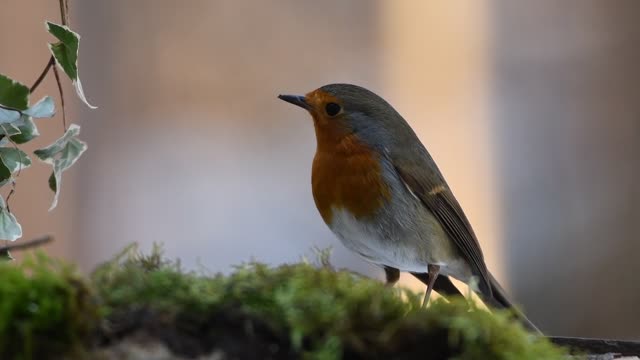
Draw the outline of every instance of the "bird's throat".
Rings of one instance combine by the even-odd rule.
[[[315,203],[325,223],[331,225],[334,209],[344,209],[358,219],[362,219],[374,216],[390,197],[390,190],[383,178],[380,155],[358,139],[355,134],[333,134],[327,133],[319,134],[316,126],[316,134],[318,138],[318,145],[312,168],[312,187]]]

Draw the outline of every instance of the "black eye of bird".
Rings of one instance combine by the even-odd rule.
[[[337,115],[340,111],[341,109],[340,105],[336,104],[337,103],[329,102],[331,103],[327,103],[325,107],[326,112],[329,116],[333,116]]]

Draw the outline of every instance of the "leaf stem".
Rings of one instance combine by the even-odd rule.
[[[5,205],[8,212],[11,213],[10,207],[10,203],[9,202],[12,196],[15,192],[15,184],[16,184],[14,180],[12,180],[12,187],[5,200]]]
[[[68,25],[68,8],[69,10],[68,4],[68,0],[59,0],[61,19],[62,25]]]
[[[33,93],[37,88],[48,73],[51,68],[55,63],[55,58],[54,60],[53,54],[49,59],[46,66],[43,71],[31,87],[29,91],[31,92],[29,93]]]
[[[5,200],[6,207],[8,212],[11,213],[10,206],[10,200],[12,196],[16,191],[17,184],[16,179],[20,176],[22,169],[22,165],[24,161],[23,157],[22,159],[22,154],[19,150],[16,143],[9,137],[8,138],[9,140],[13,146],[16,151],[17,149],[19,156],[19,166],[15,177],[11,176],[11,183],[12,187]]]
[[[63,90],[60,78],[59,72],[56,66],[53,69],[55,77],[59,92],[61,104],[62,111],[63,125],[64,132],[67,132],[66,119],[65,104]]]
[[[54,73],[59,91],[61,104],[63,121],[63,132],[66,132],[67,128],[66,121],[66,117],[64,96],[62,87],[59,72],[57,68],[58,67],[54,67]],[[69,11],[68,0],[59,0],[60,11],[61,21],[62,25],[67,26],[69,21]],[[51,59],[55,61],[53,55]]]

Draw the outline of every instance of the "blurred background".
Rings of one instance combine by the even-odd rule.
[[[45,184],[51,167],[37,164],[21,175],[11,207],[24,227],[24,240],[49,232],[57,238],[46,250],[77,263],[86,272],[133,241],[148,249],[154,241],[163,243],[167,255],[180,258],[186,267],[228,272],[231,265],[252,259],[273,264],[297,261],[313,247],[333,247],[333,263],[382,279],[382,271],[351,255],[332,235],[316,212],[311,193],[310,169],[316,141],[309,115],[275,98],[280,93],[303,94],[327,83],[348,82],[368,87],[390,101],[410,123],[435,158],[479,236],[489,268],[540,327],[549,334],[640,339],[639,241],[636,226],[640,220],[640,160],[640,30],[638,1],[554,0],[531,1],[493,0],[461,1],[254,1],[71,0],[71,26],[82,35],[79,69],[87,97],[100,108],[91,112],[75,99],[71,86],[65,87],[69,119],[82,125],[82,135],[90,149],[64,177],[60,206],[47,213],[52,195]],[[58,0],[4,0],[0,20],[0,71],[30,86],[49,59],[44,19],[59,21]],[[34,148],[49,144],[62,133],[60,119],[39,121],[42,136],[30,145]],[[57,94],[51,75],[34,95]],[[404,275],[402,284],[421,290],[421,285]]]

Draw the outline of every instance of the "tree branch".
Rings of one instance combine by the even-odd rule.
[[[570,348],[571,350],[583,353],[598,354],[620,354],[624,356],[640,356],[640,342],[632,341],[602,339],[554,336],[549,338],[554,344]]]
[[[5,247],[0,247],[0,254],[8,251],[25,250],[31,248],[40,246],[53,241],[53,237],[49,235],[45,235],[38,238],[33,239],[29,241],[3,246]]]

